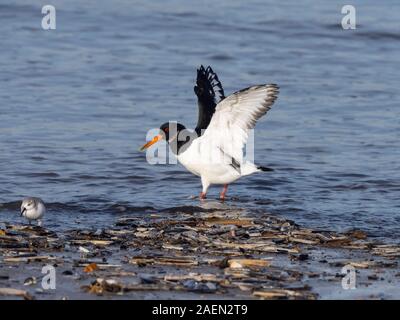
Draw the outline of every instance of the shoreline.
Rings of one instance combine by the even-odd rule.
[[[357,230],[344,233],[338,233],[325,230],[314,230],[297,225],[293,221],[265,213],[253,214],[245,210],[224,208],[200,212],[162,212],[146,215],[134,214],[116,217],[114,224],[108,228],[74,229],[56,232],[43,228],[17,224],[6,224],[0,231],[0,299],[26,298],[30,299],[259,299],[399,299],[400,273],[397,268],[400,256],[400,246],[382,243],[368,237],[364,232]],[[42,267],[46,265],[54,266],[56,290],[42,289]],[[346,289],[342,287],[344,265],[349,269],[354,268],[355,289]]]

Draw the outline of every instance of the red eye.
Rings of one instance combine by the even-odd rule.
[[[169,132],[169,128],[165,128],[165,130],[164,130],[166,133]]]

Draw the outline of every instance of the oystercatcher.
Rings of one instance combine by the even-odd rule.
[[[210,66],[205,68],[201,65],[197,72],[197,78],[194,91],[198,99],[198,122],[194,131],[187,130],[184,125],[172,121],[164,123],[160,128],[160,133],[147,143],[141,147],[142,151],[159,141],[165,139],[181,164],[188,170],[201,178],[202,188],[199,198],[205,200],[207,191],[210,185],[215,184],[224,185],[220,196],[221,201],[225,199],[228,185],[243,176],[262,171],[273,171],[269,168],[262,167],[244,159],[243,150],[248,138],[249,130],[254,128],[257,120],[267,113],[277,98],[280,88],[275,84],[267,84],[255,85],[238,91],[226,97],[221,83],[217,75]]]

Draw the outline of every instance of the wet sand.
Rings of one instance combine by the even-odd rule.
[[[398,269],[400,246],[382,243],[370,238],[361,230],[353,230],[346,233],[337,233],[326,230],[313,230],[297,225],[291,221],[266,213],[234,209],[181,208],[152,214],[124,215],[124,208],[120,206],[121,213],[108,228],[97,229],[94,221],[92,229],[74,229],[54,232],[46,228],[17,224],[3,224],[0,228],[0,299],[213,299],[400,299],[400,273]],[[56,290],[42,290],[42,267],[46,265],[53,265],[56,271]],[[343,289],[342,284],[342,268],[346,265],[355,267],[355,289]]]

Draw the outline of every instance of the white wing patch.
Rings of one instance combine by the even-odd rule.
[[[277,98],[279,86],[273,84],[254,86],[241,90],[232,94],[217,104],[215,112],[208,127],[200,139],[199,143],[204,146],[207,145],[208,152],[215,154],[219,147],[241,164],[243,160],[243,148],[248,138],[248,134],[249,130],[254,128],[257,120],[268,112]],[[210,149],[210,145],[215,146]]]

